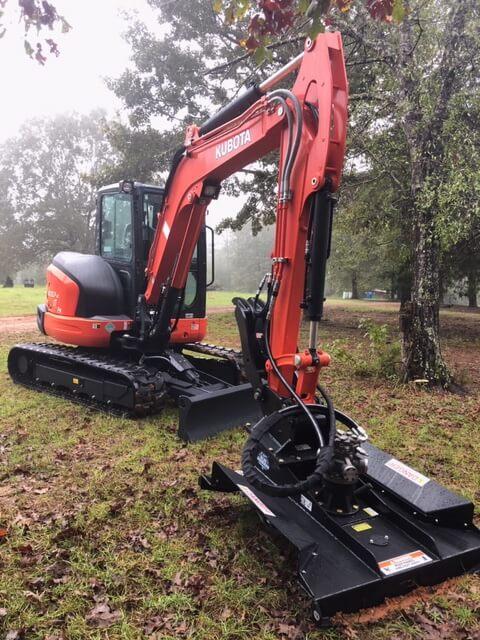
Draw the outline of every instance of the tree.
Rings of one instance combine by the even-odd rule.
[[[271,270],[271,253],[274,242],[274,235],[272,227],[264,229],[253,238],[250,228],[244,228],[236,232],[227,230],[223,238],[224,244],[216,252],[216,284],[226,290],[242,291],[248,293],[252,293],[256,291],[260,281],[264,274]]]
[[[12,15],[19,14],[19,20],[24,26],[24,46],[26,54],[31,58],[36,60],[39,64],[44,65],[48,54],[58,56],[60,52],[54,39],[44,36],[45,31],[52,31],[59,27],[64,34],[72,28],[63,16],[58,13],[54,5],[46,0],[0,0],[0,39],[5,35],[7,28],[6,24],[8,15],[8,10],[10,6]],[[37,37],[32,39],[30,35],[32,30],[36,31]]]
[[[405,379],[427,378],[434,385],[449,386],[450,375],[442,357],[439,336],[440,273],[442,262],[441,229],[442,204],[440,198],[445,176],[445,163],[449,139],[446,128],[456,95],[466,86],[471,87],[475,84],[475,72],[470,60],[475,58],[474,51],[478,52],[478,40],[471,33],[478,22],[478,9],[472,0],[454,2],[441,4],[433,1],[425,3],[411,2],[400,26],[394,30],[385,25],[374,23],[359,11],[354,21],[348,16],[338,19],[338,26],[357,43],[361,58],[367,51],[374,65],[374,71],[370,76],[370,84],[363,99],[354,104],[353,134],[357,139],[357,149],[361,148],[361,137],[357,133],[360,122],[367,155],[372,135],[379,130],[401,132],[401,146],[394,165],[389,165],[390,156],[382,157],[398,193],[399,209],[405,212],[404,237],[411,245],[413,278],[411,299],[402,306],[403,347]],[[408,179],[405,183],[403,176],[406,167]]]
[[[91,251],[93,247],[94,228],[95,192],[97,185],[97,176],[112,157],[112,150],[105,140],[103,112],[95,112],[88,116],[75,114],[58,116],[52,119],[41,119],[33,121],[23,127],[17,137],[7,140],[0,148],[0,220],[0,250],[2,261],[17,269],[28,264],[44,259],[61,250]]]
[[[211,3],[200,0],[183,0],[173,3],[165,3],[160,0],[148,0],[159,18],[156,28],[138,21],[131,23],[126,35],[132,49],[132,65],[118,78],[109,80],[109,86],[123,102],[129,116],[129,125],[114,125],[110,131],[110,141],[120,152],[121,159],[113,175],[131,175],[144,180],[159,180],[168,167],[174,150],[183,140],[186,126],[193,122],[200,123],[234,96],[244,84],[269,73],[295,55],[303,45],[304,33],[294,31],[282,42],[271,46],[271,59],[264,61],[259,70],[251,54],[246,54],[241,44],[248,23],[246,19],[233,24],[229,23],[225,16],[214,11]],[[275,192],[273,187],[275,179],[274,164],[269,156],[223,185],[231,195],[242,191],[251,194],[262,194],[262,198],[252,195],[233,225],[238,227],[253,221],[255,230],[274,219]]]
[[[402,20],[405,12],[405,5],[404,0],[223,0],[215,0],[213,4],[215,11],[223,14],[226,22],[230,24],[248,19],[247,31],[248,36],[240,42],[247,51],[254,52],[256,61],[260,62],[269,56],[269,48],[276,39],[283,36],[300,25],[307,29],[308,33],[312,38],[329,25],[335,12],[348,12],[357,5],[363,6],[372,18],[388,22]]]
[[[396,33],[386,31],[383,25],[372,25],[367,16],[368,10],[357,3],[345,18],[333,17],[331,21],[356,42],[362,57],[368,51],[374,63],[384,63],[394,70],[385,84],[385,73],[377,73],[366,96],[369,103],[376,98],[371,89],[382,88],[400,108],[389,117],[400,122],[406,143],[410,176],[408,210],[412,229],[413,255],[413,281],[410,301],[404,301],[401,312],[405,379],[427,378],[432,384],[448,386],[451,378],[441,353],[439,334],[439,317],[441,250],[438,214],[440,193],[442,189],[446,148],[444,128],[449,116],[451,102],[464,83],[473,86],[475,82],[475,71],[471,62],[473,50],[478,53],[478,38],[472,25],[478,24],[478,6],[473,0],[444,3],[432,2],[422,3],[405,0],[398,14],[402,22]],[[252,30],[257,30],[260,36],[280,35],[295,21],[291,11],[294,6],[306,8],[302,3],[257,2],[258,10],[249,23],[251,47],[258,47],[264,43],[252,37]],[[243,16],[254,3],[236,2],[237,11]],[[324,14],[330,6],[330,2],[321,3]],[[385,127],[376,114],[376,126]],[[476,283],[471,273],[470,278],[472,290]]]
[[[444,162],[448,148],[445,126],[449,119],[453,101],[463,86],[472,88],[476,79],[473,61],[479,45],[474,26],[478,24],[478,10],[473,0],[424,1],[412,0],[401,5],[406,9],[399,26],[372,20],[368,8],[361,2],[352,3],[350,11],[333,13],[327,19],[343,32],[351,93],[349,163],[355,167],[365,167],[382,187],[386,202],[381,202],[382,189],[376,189],[378,208],[371,207],[372,224],[391,233],[395,230],[401,246],[393,248],[397,255],[390,265],[402,272],[402,315],[405,379],[427,378],[432,384],[447,386],[451,378],[442,357],[439,338],[440,273],[443,253],[440,218],[441,208],[440,193],[444,178]],[[261,78],[300,51],[307,26],[295,21],[292,26],[277,30],[281,35],[266,44],[268,55],[257,62],[245,50],[245,39],[251,19],[251,2],[233,3],[245,7],[233,22],[219,4],[217,14],[204,2],[181,2],[165,4],[158,0],[149,0],[158,11],[161,36],[157,36],[145,25],[133,23],[128,34],[133,53],[133,67],[110,85],[129,108],[132,130],[140,132],[160,118],[171,125],[163,140],[169,151],[179,140],[186,124],[194,120],[198,123],[205,117],[206,105],[213,111],[228,99],[243,82]],[[239,177],[230,188],[261,193],[268,176],[274,181],[271,162],[267,159],[256,164],[247,178]],[[255,220],[255,228],[273,220],[273,207],[256,205],[269,200],[250,200],[230,226]],[[166,167],[151,163],[152,172]],[[412,273],[410,300],[406,300]]]

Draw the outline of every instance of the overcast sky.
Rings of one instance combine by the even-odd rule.
[[[132,11],[132,4],[146,14],[147,6],[143,0],[70,0],[56,0],[55,5],[73,27],[69,34],[57,34],[53,37],[58,43],[62,54],[57,58],[50,56],[44,67],[26,57],[23,48],[23,28],[15,19],[9,24],[7,33],[0,43],[0,53],[3,94],[0,123],[0,139],[15,133],[23,121],[35,116],[51,115],[61,112],[74,110],[87,112],[96,107],[104,107],[111,114],[120,106],[114,95],[107,89],[102,77],[118,75],[128,62],[129,48],[122,38],[126,23],[121,14],[122,9]],[[17,2],[9,2],[7,6],[15,7]]]
[[[61,53],[58,59],[50,55],[44,67],[26,56],[23,47],[23,28],[13,10],[17,5],[16,1],[8,3],[10,13],[7,34],[0,41],[0,67],[2,83],[2,92],[0,126],[0,141],[16,133],[23,122],[35,116],[48,116],[67,111],[76,111],[87,113],[98,106],[104,108],[111,117],[121,110],[122,105],[105,85],[103,78],[118,76],[129,62],[129,48],[121,36],[127,25],[123,12],[134,12],[147,21],[155,22],[154,15],[145,0],[55,0],[56,7],[72,26],[72,30],[66,34],[55,34],[54,39],[58,43]],[[208,223],[214,226],[225,216],[225,211],[231,216],[240,206],[239,200],[223,197],[211,204]]]

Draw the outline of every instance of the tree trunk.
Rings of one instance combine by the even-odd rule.
[[[359,299],[358,286],[358,281],[357,274],[354,270],[354,272],[352,272],[351,280],[352,288],[352,299]]]
[[[456,65],[461,64],[455,55],[464,34],[466,16],[474,5],[473,0],[458,0],[449,15],[443,36],[442,54],[438,64],[438,96],[431,114],[426,113],[418,87],[420,72],[415,61],[415,15],[407,15],[400,27],[399,71],[404,113],[403,126],[409,150],[410,159],[413,236],[414,268],[411,303],[405,302],[401,307],[400,324],[403,334],[402,344],[404,375],[405,380],[423,379],[436,386],[448,387],[452,380],[441,353],[439,331],[440,269],[440,249],[435,221],[436,207],[436,192],[441,181],[444,152],[443,128],[448,115],[448,104],[455,91]],[[426,186],[429,194],[428,205],[421,195]]]
[[[439,246],[435,231],[434,211],[415,207],[413,216],[415,225],[415,246],[412,300],[401,305],[400,324],[403,335],[402,343],[404,376],[405,381],[421,379],[426,380],[432,385],[446,387],[451,383],[451,377],[441,354],[439,331],[439,305],[440,293],[439,270]]]
[[[477,301],[478,283],[478,279],[476,273],[469,273],[467,277],[468,282],[467,287],[468,302],[468,306],[475,309],[478,305]]]

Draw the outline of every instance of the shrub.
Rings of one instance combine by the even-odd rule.
[[[361,362],[356,361],[355,374],[371,377],[379,377],[391,379],[398,378],[401,364],[401,351],[399,341],[391,338],[387,324],[383,325],[376,323],[370,319],[362,319],[358,327],[364,331],[364,337],[369,339],[369,350]]]

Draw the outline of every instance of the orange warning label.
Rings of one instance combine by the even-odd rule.
[[[421,550],[416,550],[409,553],[386,560],[378,563],[380,569],[386,576],[409,569],[413,567],[427,563],[433,560]]]

